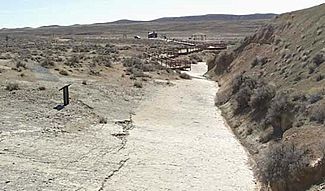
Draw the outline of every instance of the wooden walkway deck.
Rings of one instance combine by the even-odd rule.
[[[190,60],[178,59],[177,58],[184,55],[188,55],[193,53],[205,51],[215,51],[224,50],[228,49],[226,43],[222,42],[223,41],[210,43],[206,42],[197,42],[178,40],[172,39],[174,40],[167,40],[167,42],[170,42],[180,44],[186,47],[170,50],[165,51],[167,52],[161,54],[156,57],[160,61],[161,65],[167,68],[175,70],[191,70],[191,64],[192,64]]]

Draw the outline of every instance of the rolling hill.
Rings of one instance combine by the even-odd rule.
[[[143,21],[121,20],[113,22],[84,25],[60,26],[56,25],[46,26],[36,28],[4,29],[0,30],[0,34],[5,35],[39,35],[44,36],[63,35],[67,36],[80,35],[86,35],[105,36],[105,38],[120,38],[125,34],[132,38],[135,35],[143,37],[146,37],[147,33],[154,30],[171,38],[178,38],[187,39],[192,33],[202,32],[207,34],[209,40],[222,39],[231,40],[244,38],[246,36],[255,32],[255,30],[264,24],[270,19],[276,15],[272,14],[264,14],[242,15],[214,15],[210,15],[194,16],[178,17],[162,18],[150,21]]]

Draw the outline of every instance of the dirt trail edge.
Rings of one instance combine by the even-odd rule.
[[[129,158],[122,168],[117,172],[106,182],[104,190],[135,190],[139,191],[144,190],[229,190],[255,190],[255,181],[251,170],[247,163],[248,159],[247,154],[230,130],[225,124],[220,112],[214,105],[214,99],[217,88],[216,83],[205,79],[201,76],[207,71],[204,62],[193,66],[193,71],[188,73],[196,78],[192,80],[186,80],[174,81],[174,86],[163,88],[155,93],[156,94],[146,101],[140,106],[134,117],[134,121],[136,128],[131,131],[125,148]]]

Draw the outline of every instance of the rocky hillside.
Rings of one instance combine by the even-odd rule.
[[[325,4],[308,9],[284,14],[277,16],[267,25],[258,30],[254,35],[245,39],[236,49],[225,53],[221,53],[209,62],[209,76],[218,81],[221,87],[216,99],[216,103],[222,110],[233,130],[250,152],[255,160],[256,174],[263,185],[263,189],[270,189],[280,191],[305,190],[314,184],[324,182],[325,172],[325,96]]]

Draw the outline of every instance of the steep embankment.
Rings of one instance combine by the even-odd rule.
[[[217,96],[216,102],[221,108],[225,117],[243,143],[249,150],[256,160],[256,173],[260,180],[274,190],[303,190],[320,181],[325,174],[324,158],[325,152],[325,129],[324,125],[325,111],[325,78],[325,3],[319,6],[304,10],[285,14],[278,16],[268,25],[261,28],[255,35],[246,38],[240,46],[233,51],[216,56],[209,64],[209,75],[220,83],[221,89]]]

